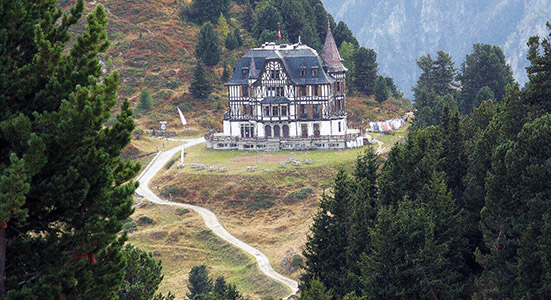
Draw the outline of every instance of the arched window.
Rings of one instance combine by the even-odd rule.
[[[287,125],[283,125],[282,128],[283,133],[283,137],[289,137],[289,126]]]
[[[266,125],[264,129],[265,129],[265,136],[267,137],[271,137],[272,133],[271,132],[271,127],[270,125]]]
[[[280,129],[279,125],[274,125],[273,132],[274,130],[274,137],[280,137]]]

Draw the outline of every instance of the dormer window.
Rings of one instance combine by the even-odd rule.
[[[312,70],[312,77],[317,77],[318,75],[318,69],[317,67],[313,67]]]
[[[243,70],[242,71],[243,77],[248,77],[249,75],[249,68],[245,67],[241,69]]]
[[[301,67],[300,71],[300,75],[301,77],[305,77],[306,73],[306,69],[305,67]]]

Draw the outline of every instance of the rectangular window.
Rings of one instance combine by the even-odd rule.
[[[341,122],[338,122],[338,132],[341,132],[342,128],[341,130]]]
[[[282,97],[283,95],[283,87],[276,87],[276,96],[278,97]]]
[[[299,88],[300,92],[300,96],[306,96],[307,94],[307,86],[300,86]]]
[[[317,118],[316,119],[320,117],[320,111],[319,106],[321,105],[317,104],[314,104],[313,107],[313,118]]]
[[[301,119],[307,119],[307,105],[302,104],[300,105]]]
[[[276,88],[274,87],[268,87],[267,90],[267,97],[275,97],[276,95]]]
[[[255,137],[254,136],[254,126],[250,124],[241,124],[241,136],[245,138]]]
[[[301,77],[305,77],[306,73],[306,68],[302,67],[300,70],[300,75]]]
[[[281,109],[281,115],[283,116],[287,116],[287,106],[282,106]]]
[[[264,109],[264,116],[269,116],[270,111],[270,107],[269,106],[265,106]]]
[[[319,96],[319,86],[315,85],[314,87],[313,85],[314,92],[314,96]]]
[[[249,93],[248,86],[242,86],[242,91],[243,97],[248,97],[249,95]]]
[[[275,116],[279,116],[279,107],[277,106],[273,106],[272,109],[272,115]]]
[[[312,68],[312,77],[316,77],[318,74],[318,68]]]
[[[336,82],[335,87],[336,85],[336,91],[339,92],[340,92],[340,82]]]

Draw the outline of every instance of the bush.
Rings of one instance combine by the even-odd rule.
[[[299,268],[303,266],[303,258],[301,256],[297,255],[294,255],[292,259],[290,265],[293,268]]]
[[[247,203],[246,207],[251,210],[269,209],[275,205],[275,202],[269,199],[264,198],[262,199],[258,199]]]
[[[172,159],[166,163],[164,167],[166,170],[170,169],[177,160],[178,159],[174,158]]]
[[[155,223],[155,221],[151,218],[147,216],[143,216],[139,218],[138,219],[136,223],[139,225],[151,225]]]
[[[168,186],[167,186],[162,189],[160,195],[165,198],[170,198],[170,196],[174,196],[185,197],[188,193],[188,191],[184,188],[172,185]]]
[[[299,191],[290,193],[288,197],[289,200],[302,200],[306,199],[309,195],[313,193],[313,190],[310,188],[304,188]]]
[[[134,222],[128,222],[123,225],[122,229],[126,231],[131,232],[135,231],[137,227],[137,224]]]
[[[176,208],[176,215],[181,216],[190,212],[190,210],[185,208]]]

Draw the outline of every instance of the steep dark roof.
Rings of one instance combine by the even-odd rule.
[[[343,60],[340,55],[336,44],[334,39],[330,28],[328,23],[328,31],[324,45],[324,46],[321,52],[321,56],[323,60],[324,60],[328,67],[330,72],[343,72],[347,70],[342,63]]]
[[[332,77],[325,72],[323,68],[324,64],[317,52],[311,48],[304,45],[297,44],[293,45],[281,45],[269,44],[259,48],[255,48],[248,51],[235,66],[232,78],[225,85],[243,85],[248,84],[249,79],[255,80],[259,78],[266,63],[271,60],[278,60],[282,63],[291,81],[296,85],[325,84],[329,84],[335,81]],[[248,76],[243,76],[242,69],[248,69]],[[317,75],[313,76],[312,69],[317,69]],[[305,69],[304,76],[301,76],[300,70]]]

